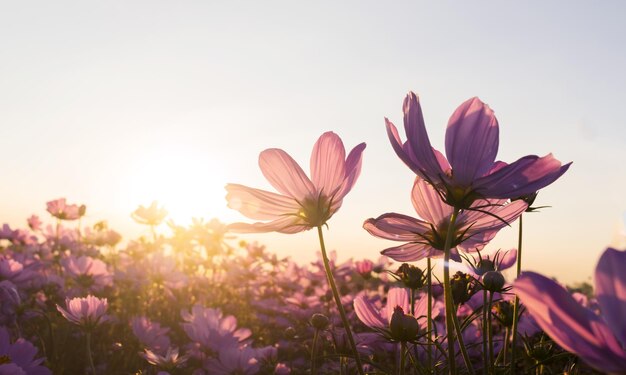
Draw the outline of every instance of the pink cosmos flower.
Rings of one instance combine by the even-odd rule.
[[[146,346],[151,351],[160,354],[164,354],[170,347],[170,340],[168,334],[170,329],[166,327],[162,327],[158,322],[154,322],[145,317],[136,317],[131,320],[132,331],[142,344]]]
[[[235,347],[249,338],[252,332],[248,329],[243,328],[237,329],[237,319],[231,315],[224,317],[220,309],[206,308],[199,305],[193,305],[191,312],[181,311],[181,315],[185,323],[181,324],[184,330],[192,341],[200,344],[204,347],[214,351],[218,351],[222,348],[231,346]]]
[[[607,373],[626,373],[626,294],[626,250],[620,251],[609,247],[602,255],[597,265],[595,273],[595,292],[601,311],[601,317],[577,302],[564,288],[549,278],[533,272],[525,272],[514,282],[514,290],[538,324],[552,339],[565,349],[577,355],[594,368]]]
[[[143,358],[149,363],[159,368],[169,370],[173,370],[183,365],[187,361],[188,357],[186,356],[179,356],[179,348],[167,348],[163,356],[149,349],[144,349],[143,353],[140,352],[139,355]]]
[[[86,256],[77,257],[70,255],[69,257],[61,259],[60,263],[67,275],[75,281],[79,286],[97,291],[99,291],[112,284],[113,275],[107,270],[107,266],[103,261]]]
[[[153,201],[151,205],[147,208],[141,205],[130,215],[137,223],[154,226],[158,226],[164,219],[168,215],[168,211],[163,208],[164,207],[158,208],[158,201]]]
[[[405,244],[383,250],[381,253],[397,261],[405,262],[410,261],[416,261],[428,257],[438,257],[442,256],[451,216],[454,208],[441,201],[435,188],[419,177],[416,178],[412,192],[412,203],[421,220],[403,214],[391,213],[384,214],[375,219],[371,218],[365,221],[363,226],[371,235],[390,240],[406,242]],[[480,250],[508,223],[512,222],[527,209],[527,204],[520,199],[509,203],[505,199],[476,200],[471,207],[479,208],[483,211],[462,210],[457,218],[455,227],[451,252],[452,260],[461,261],[457,248],[466,251]]]
[[[366,146],[364,142],[356,146],[346,158],[342,140],[334,132],[326,132],[318,140],[313,149],[310,162],[311,170],[311,179],[307,176],[299,165],[282,149],[267,149],[259,155],[259,165],[264,176],[280,194],[252,188],[237,184],[226,184],[228,206],[239,211],[244,215],[254,220],[269,220],[269,222],[258,222],[253,224],[241,223],[230,224],[229,229],[238,232],[266,232],[275,231],[283,233],[295,233],[323,225],[340,208],[343,199],[353,187],[360,173],[362,152]]]
[[[78,219],[85,214],[86,206],[84,205],[79,206],[75,204],[68,205],[65,198],[61,198],[59,199],[47,202],[47,211],[53,216],[61,220],[74,220]]]
[[[390,324],[395,310],[398,306],[407,315],[410,311],[410,302],[408,289],[402,288],[391,288],[388,293],[386,306],[380,309],[363,296],[356,297],[354,301],[354,310],[359,319],[366,325],[371,328],[383,332],[390,330]],[[414,309],[416,318],[427,316],[427,296],[423,294],[415,303]],[[439,304],[433,304],[432,318],[436,318],[440,312]],[[428,324],[424,317],[423,319],[418,319],[418,324],[424,330]]]
[[[42,222],[41,221],[37,215],[33,215],[27,219],[27,222],[29,226],[33,231],[37,231],[41,229]]]
[[[0,327],[0,374],[17,375],[49,375],[53,373],[47,368],[41,365],[44,361],[44,358],[35,359],[37,352],[37,348],[30,342],[20,338],[12,344],[10,341],[9,333],[5,327]]]
[[[402,143],[396,127],[386,118],[387,132],[393,148],[402,161],[418,175],[436,187],[448,204],[458,208],[467,208],[477,199],[493,198],[510,199],[533,193],[557,180],[569,167],[571,163],[563,165],[550,154],[543,157],[532,155],[523,157],[511,164],[495,160],[499,142],[499,126],[493,111],[476,97],[469,99],[458,107],[449,120],[446,132],[445,143],[447,159],[438,151],[432,147],[426,131],[418,96],[411,91],[405,98],[403,106],[405,130],[408,140]]]
[[[57,305],[57,310],[69,321],[86,329],[90,329],[109,319],[106,313],[108,306],[108,302],[106,298],[102,299],[89,295],[85,298],[75,298],[71,299],[67,298],[65,301],[66,307],[65,309]]]

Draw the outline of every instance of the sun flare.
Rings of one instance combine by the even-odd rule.
[[[137,159],[130,167],[130,175],[128,179],[128,203],[132,207],[136,207],[140,204],[148,205],[155,200],[169,212],[168,219],[172,219],[175,223],[183,225],[191,223],[191,218],[223,218],[229,214],[224,199],[224,189],[225,181],[219,165],[215,161],[211,161],[207,155],[181,148],[174,148],[168,147],[166,152],[158,151]]]

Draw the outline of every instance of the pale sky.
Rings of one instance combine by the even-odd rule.
[[[626,124],[622,113],[626,97],[626,23],[626,3],[619,1],[528,1],[524,2],[382,1],[196,1],[34,1],[4,3],[0,15],[0,147],[3,157],[0,191],[0,221],[21,228],[31,213],[45,216],[45,202],[60,197],[88,206],[87,224],[105,219],[128,238],[145,232],[129,215],[138,206],[159,199],[181,224],[191,216],[216,217],[228,222],[246,219],[225,206],[223,185],[232,182],[272,190],[257,167],[258,152],[270,147],[283,148],[308,170],[310,151],[318,136],[331,129],[340,135],[348,149],[363,141],[367,143],[360,180],[329,224],[327,246],[338,251],[340,258],[376,258],[379,251],[393,243],[371,237],[361,227],[363,220],[389,211],[414,214],[409,197],[413,174],[394,154],[385,134],[384,116],[402,125],[401,103],[409,89],[419,93],[432,144],[442,150],[446,121],[460,102],[477,95],[494,109],[500,124],[500,160],[511,162],[524,155],[553,153],[559,160],[575,162],[566,175],[540,193],[537,204],[553,207],[525,217],[524,267],[570,282],[586,280],[591,274],[601,250],[618,239],[626,206]],[[305,261],[314,259],[319,247],[314,231],[292,235],[267,234],[244,237],[265,243],[270,250]],[[498,236],[489,249],[516,247],[516,225]]]

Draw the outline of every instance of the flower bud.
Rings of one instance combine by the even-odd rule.
[[[295,338],[296,335],[296,331],[293,327],[289,326],[284,331],[284,337],[288,339],[292,339]]]
[[[490,271],[495,271],[495,265],[493,261],[489,259],[486,258],[484,259],[479,260],[474,270],[475,273],[479,276],[481,276]]]
[[[396,270],[396,274],[406,287],[415,290],[420,288],[424,286],[424,275],[423,271],[419,268],[415,266],[404,263]]]
[[[505,282],[504,276],[500,272],[494,271],[489,271],[483,275],[482,280],[485,289],[491,292],[501,292],[504,286]]]
[[[504,327],[512,327],[513,323],[514,313],[514,308],[512,303],[508,301],[499,301],[495,306],[496,313],[502,323]]]
[[[311,325],[318,330],[323,330],[328,327],[329,322],[329,318],[322,314],[316,313],[315,315],[314,313],[310,320]]]
[[[451,283],[451,289],[453,300],[455,304],[462,304],[466,302],[470,299],[473,294],[473,290],[472,279],[469,275],[459,271],[453,277],[450,281]]]
[[[403,310],[400,306],[396,306],[392,315],[390,322],[390,330],[391,336],[394,340],[398,341],[405,342],[413,340],[417,336],[419,328],[417,320],[412,316],[404,314]]]

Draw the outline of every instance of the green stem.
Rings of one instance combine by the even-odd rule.
[[[488,322],[487,315],[487,290],[483,289],[482,325],[483,333],[482,331],[483,363],[483,374],[488,374],[488,352],[487,335],[488,330],[487,326]]]
[[[432,373],[432,345],[430,345],[432,341],[432,286],[431,263],[431,259],[430,256],[427,260],[427,316],[427,325],[428,339],[429,345],[427,346],[427,351],[428,355],[427,360],[428,369],[429,373]]]
[[[474,374],[474,370],[468,353],[465,345],[460,326],[460,324],[456,315],[456,305],[453,316],[453,321],[455,330],[457,334],[457,338],[459,342],[459,346],[466,366],[470,374]]]
[[[319,335],[319,329],[316,329],[314,335],[311,354],[311,373],[312,375],[316,375],[317,373],[316,357],[317,355],[317,346]]]
[[[358,353],[354,339],[346,315],[341,299],[334,280],[327,255],[323,236],[322,227],[318,226],[318,233],[323,261],[327,277],[329,283],[338,309],[352,350],[357,367],[357,370],[360,375],[364,375],[362,363]]]
[[[491,310],[493,298],[493,293],[489,291],[489,299],[487,307],[488,320],[487,325],[488,338],[489,352],[489,363],[490,373],[494,375],[494,350],[493,341],[492,318],[492,312]]]
[[[406,368],[405,360],[406,342],[404,341],[401,342],[400,357],[400,362],[399,375],[405,375],[405,366]]]
[[[86,337],[87,355],[92,374],[95,375],[96,373],[94,364],[92,356],[91,343],[91,334],[88,330],[88,332],[86,332]]]
[[[450,224],[449,224],[444,247],[444,291],[446,320],[446,327],[448,351],[449,374],[456,375],[456,366],[454,345],[455,341],[454,332],[455,331],[453,318],[453,314],[455,313],[450,280],[450,271],[449,267],[450,257],[450,252],[456,219],[460,210],[455,208],[450,218]]]
[[[518,322],[520,313],[519,312],[519,298],[516,294],[514,302],[513,321],[511,336],[512,336],[511,343],[511,352],[510,373],[513,374],[515,373],[516,358],[516,345]],[[517,258],[516,277],[519,277],[521,272],[522,250],[523,222],[523,214],[519,216],[518,247]]]

